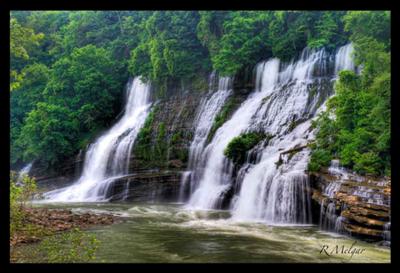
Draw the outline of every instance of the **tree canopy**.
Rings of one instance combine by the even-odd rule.
[[[318,129],[317,137],[309,168],[316,171],[322,166],[328,166],[332,158],[339,158],[342,164],[362,174],[383,175],[390,175],[391,168],[390,159],[390,139],[391,101],[390,88],[391,84],[390,57],[390,13],[385,11],[350,11],[344,17],[345,30],[350,32],[350,40],[354,43],[355,51],[355,62],[363,67],[361,73],[357,74],[352,71],[342,71],[335,87],[336,95],[328,101],[328,110],[320,116],[315,125]],[[332,114],[337,118],[331,118]]]
[[[389,170],[390,150],[390,13],[385,11],[170,11],[12,11],[10,23],[10,34],[11,144],[11,164],[20,163],[36,159],[44,166],[53,167],[86,146],[98,133],[109,125],[121,110],[124,86],[129,76],[140,76],[162,86],[169,82],[192,82],[201,74],[206,74],[214,70],[221,75],[233,76],[243,68],[252,67],[259,61],[273,56],[287,61],[299,54],[304,47],[336,49],[350,40],[354,43],[357,63],[362,65],[362,73],[358,75],[343,71],[336,87],[337,94],[330,104],[330,110],[336,114],[336,121],[322,115],[314,155],[313,169],[320,167],[317,154],[326,165],[330,158],[339,157],[343,163],[361,172],[378,173],[383,169]],[[331,142],[323,140],[328,135]]]

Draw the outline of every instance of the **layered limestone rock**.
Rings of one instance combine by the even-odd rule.
[[[116,179],[111,187],[110,186],[106,197],[111,201],[160,201],[176,201],[179,193],[180,180],[181,172],[173,171],[164,171],[160,172],[145,172],[137,173]]]
[[[328,170],[322,170],[321,172],[310,174],[312,188],[313,188],[312,198],[316,206],[320,206],[319,221],[321,228],[337,232],[349,234],[349,235],[375,241],[383,241],[387,240],[390,224],[390,204],[391,182],[390,178],[379,178],[354,175],[344,170],[342,174],[333,172]],[[314,214],[318,215],[315,209]]]

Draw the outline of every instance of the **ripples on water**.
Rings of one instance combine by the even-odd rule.
[[[349,247],[355,240],[341,235],[319,231],[317,227],[309,225],[275,226],[262,222],[243,222],[231,220],[229,211],[207,210],[190,210],[179,204],[168,204],[102,203],[92,204],[76,203],[67,205],[76,213],[110,213],[124,218],[122,222],[108,226],[99,226],[86,231],[95,234],[102,243],[97,253],[97,262],[135,263],[140,262],[390,262],[390,249],[357,240],[357,247],[366,249],[362,255],[355,255],[351,258],[347,255],[328,256],[319,252],[324,244],[332,247],[336,245]],[[65,208],[66,204],[42,204],[42,206],[57,208],[61,207]],[[28,251],[34,245],[22,247]]]

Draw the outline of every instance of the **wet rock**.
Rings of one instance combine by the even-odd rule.
[[[26,216],[25,219],[26,224],[34,225],[35,229],[40,231],[37,235],[31,234],[31,232],[24,233],[24,231],[21,231],[10,239],[10,245],[14,246],[21,243],[30,243],[40,241],[43,235],[50,234],[56,232],[67,231],[74,228],[79,228],[83,229],[95,225],[105,225],[112,224],[118,220],[116,216],[105,214],[92,214],[88,213],[80,214],[75,214],[69,210],[62,209],[30,208],[26,208],[25,211]]]
[[[357,225],[352,224],[344,223],[344,226],[347,231],[352,235],[356,237],[358,237],[380,241],[382,237],[382,231],[374,229],[364,227]]]
[[[110,198],[110,201],[118,201],[122,200],[137,201],[152,201],[156,200],[161,201],[175,201],[177,198],[179,193],[181,176],[181,172],[173,171],[166,171],[162,172],[158,171],[148,172],[139,173],[120,178],[114,181],[110,186],[107,194],[107,198]]]
[[[358,238],[375,241],[382,241],[384,238],[384,234],[386,227],[390,221],[390,185],[391,181],[387,178],[365,177],[350,177],[347,179],[330,174],[326,169],[316,173],[310,173],[310,183],[313,189],[312,198],[314,204],[319,207],[324,206],[325,209],[320,211],[325,211],[328,204],[335,203],[335,218],[341,217],[342,222],[341,231]],[[330,184],[340,182],[338,189],[332,196],[326,196],[325,191]],[[318,219],[322,215],[317,215],[313,219]],[[319,214],[316,209],[313,214]]]
[[[168,162],[168,166],[174,168],[178,168],[178,169],[183,167],[184,165],[184,163],[180,160],[171,160]]]
[[[383,229],[383,227],[386,222],[374,219],[372,219],[369,217],[361,215],[356,212],[357,208],[353,208],[350,210],[346,210],[342,211],[340,215],[347,218],[348,219],[358,223],[361,225],[368,226],[372,226],[376,228],[380,228]]]

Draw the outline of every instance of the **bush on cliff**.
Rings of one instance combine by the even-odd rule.
[[[246,159],[246,153],[254,147],[261,141],[269,137],[265,133],[259,132],[252,132],[248,133],[245,133],[232,139],[230,143],[227,146],[224,151],[224,155],[231,159],[234,163],[239,165],[244,163]]]

